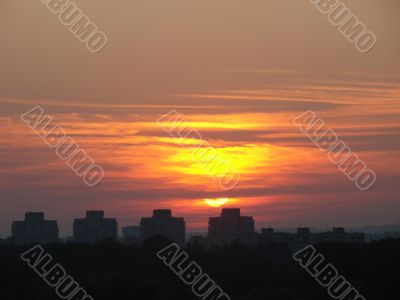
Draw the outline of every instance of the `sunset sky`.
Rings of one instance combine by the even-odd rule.
[[[219,215],[221,207],[210,207],[203,199],[229,198],[222,207],[240,207],[243,214],[255,216],[257,227],[296,227],[300,225],[321,228],[336,226],[357,227],[368,225],[400,224],[400,25],[398,0],[342,0],[377,37],[377,44],[369,53],[361,53],[307,0],[216,0],[189,1],[185,0],[75,1],[108,37],[108,44],[99,54],[90,53],[40,0],[1,0],[0,8],[0,235],[8,236],[12,220],[22,220],[26,211],[44,211],[47,219],[58,219],[62,236],[71,234],[73,218],[83,217],[87,209],[103,209],[107,217],[118,217],[119,226],[136,225],[156,208],[172,208],[173,215],[185,217],[188,230],[204,231],[209,217]],[[20,115],[38,104],[105,170],[104,182],[93,188],[87,187],[28,126],[20,121]],[[315,111],[377,175],[377,183],[369,191],[360,191],[291,121],[307,110]],[[240,183],[231,191],[224,191],[176,140],[168,135],[156,121],[171,110],[177,110],[241,176]]]

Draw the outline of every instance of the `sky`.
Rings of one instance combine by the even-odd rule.
[[[0,235],[9,236],[11,221],[22,220],[26,211],[44,211],[47,219],[57,219],[63,236],[71,234],[73,218],[84,217],[86,209],[106,210],[106,216],[117,218],[120,226],[137,225],[142,217],[150,217],[154,208],[171,208],[174,216],[185,217],[189,231],[205,231],[209,216],[219,216],[221,207],[240,207],[243,215],[254,215],[257,228],[306,226],[323,228],[336,226],[357,227],[368,225],[400,224],[400,160],[400,2],[396,0],[341,0],[377,37],[377,45],[367,53],[360,53],[309,0],[252,0],[186,1],[182,0],[80,1],[76,3],[109,38],[106,47],[97,54],[89,52],[40,0],[1,0],[0,8]],[[20,115],[38,104],[105,170],[105,178],[98,186],[90,188],[20,119]],[[313,110],[377,175],[377,182],[369,191],[360,191],[291,121],[308,110]],[[164,131],[157,119],[175,109],[240,175],[240,183],[230,191],[224,191],[180,143]],[[229,198],[223,206],[211,208],[204,199]]]

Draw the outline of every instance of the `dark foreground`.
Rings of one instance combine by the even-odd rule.
[[[157,257],[156,253],[170,243],[161,239],[147,240],[142,247],[126,246],[114,243],[104,243],[97,245],[79,245],[73,244],[47,245],[43,247],[79,284],[83,288],[96,300],[132,299],[171,300],[180,300],[201,299],[192,293],[190,286],[186,285],[176,274]],[[266,244],[255,246],[246,246],[237,244],[227,247],[211,249],[207,251],[198,246],[183,249],[189,254],[189,261],[195,261],[232,299],[249,300],[316,300],[333,299],[327,294],[327,289],[320,286],[292,257],[292,251],[284,245]],[[400,277],[400,240],[386,240],[362,245],[327,244],[316,247],[325,257],[367,300],[400,299],[400,293],[398,281]],[[60,299],[52,288],[31,268],[19,256],[30,247],[22,247],[0,246],[0,299],[9,300],[35,300]]]

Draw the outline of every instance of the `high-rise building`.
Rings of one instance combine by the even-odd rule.
[[[140,223],[141,227],[141,237],[143,240],[148,237],[160,235],[168,238],[172,240],[181,245],[185,244],[185,223],[184,218],[172,217],[171,210],[165,210],[153,210],[153,216],[149,218],[142,218]]]
[[[140,242],[140,226],[127,226],[122,228],[122,238],[121,242],[124,244],[129,245],[136,244]]]
[[[249,242],[253,241],[255,233],[255,225],[253,217],[249,216],[240,216],[240,209],[236,208],[228,208],[227,209],[223,209],[220,217],[209,217],[208,238],[212,241],[218,243],[230,243],[236,240],[243,242]]]
[[[73,226],[73,238],[75,242],[89,243],[93,243],[109,239],[117,240],[118,235],[118,231],[117,220],[114,218],[104,218],[104,211],[86,211],[86,217],[82,219],[75,219]]]
[[[140,226],[125,226],[127,227],[123,227],[122,230],[123,238],[131,238],[135,239],[140,237]]]
[[[47,243],[56,242],[59,240],[59,230],[58,226],[57,221],[51,220],[44,220],[44,212],[26,212],[24,221],[14,221],[12,224],[12,239],[17,243],[21,244],[38,243],[43,244]]]

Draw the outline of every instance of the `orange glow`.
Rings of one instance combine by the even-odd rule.
[[[344,188],[353,193],[352,185],[322,151],[294,127],[292,120],[303,110],[282,112],[239,112],[232,114],[187,113],[182,109],[182,116],[187,122],[177,125],[176,131],[184,133],[190,129],[197,130],[202,139],[176,137],[169,135],[157,121],[163,112],[150,113],[140,118],[134,115],[121,117],[110,107],[111,112],[101,111],[95,115],[68,113],[52,114],[56,121],[105,171],[104,182],[97,188],[82,196],[79,191],[85,187],[46,144],[29,128],[20,122],[18,118],[0,117],[2,147],[10,149],[8,155],[2,157],[6,172],[12,176],[0,181],[1,186],[17,186],[12,177],[22,173],[34,179],[31,183],[36,189],[51,192],[51,199],[59,198],[59,190],[65,190],[70,197],[84,200],[88,197],[102,200],[100,207],[122,214],[147,215],[154,208],[171,208],[176,216],[187,216],[188,228],[198,228],[206,226],[207,216],[219,214],[219,208],[227,205],[239,207],[246,213],[257,216],[258,220],[267,222],[290,221],[293,216],[300,215],[305,208],[298,206],[300,195],[306,194],[300,201],[308,201],[308,208],[318,207],[313,201],[324,204],[336,195],[332,191],[328,197],[323,195],[328,190]],[[383,104],[338,108],[318,112],[318,116],[325,120],[327,127],[335,130],[376,173],[393,175],[399,170],[398,152],[393,143],[393,139],[398,133],[398,115],[400,107],[392,98],[399,95],[396,88]],[[212,176],[209,167],[214,160],[227,162],[231,168],[240,175],[240,182],[230,191],[222,190],[219,180]],[[21,153],[12,154],[20,145],[26,145],[34,155],[35,161],[28,160],[24,163],[17,163],[13,166],[8,163],[9,159],[21,160]],[[377,151],[374,144],[369,141],[379,140],[386,149]],[[49,174],[46,183],[36,176],[41,173]],[[58,188],[48,191],[49,183]],[[194,157],[192,150],[195,146],[199,147]],[[389,109],[392,114],[383,118],[378,117],[386,115]],[[89,201],[88,209],[95,201]]]
[[[219,207],[227,203],[228,203],[229,199],[227,198],[219,198],[215,199],[204,199],[204,202],[208,205],[212,207]]]

